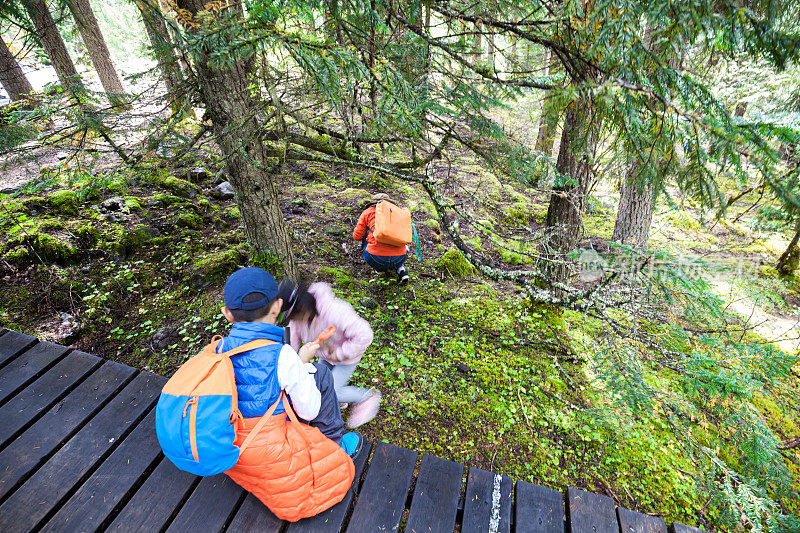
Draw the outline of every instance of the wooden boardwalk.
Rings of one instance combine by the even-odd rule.
[[[12,331],[0,330],[0,531],[165,531],[364,532],[556,532],[560,533],[699,532],[696,528],[675,524],[668,528],[663,519],[615,507],[613,499],[572,488],[564,493],[459,464],[384,443],[366,446],[356,459],[356,482],[342,502],[320,515],[291,524],[280,521],[258,501],[224,475],[201,478],[179,471],[160,453],[154,430],[154,407],[165,378]]]

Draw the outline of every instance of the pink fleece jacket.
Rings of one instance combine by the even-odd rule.
[[[331,287],[326,283],[319,282],[311,285],[308,290],[314,296],[318,314],[310,324],[306,321],[291,320],[289,324],[290,328],[290,344],[297,351],[302,344],[315,340],[323,330],[332,325],[336,327],[336,332],[326,341],[322,343],[317,355],[333,364],[351,364],[358,363],[362,356],[373,340],[373,332],[367,321],[360,317],[349,303],[335,296]]]

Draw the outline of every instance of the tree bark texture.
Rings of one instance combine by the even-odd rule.
[[[641,249],[646,248],[649,242],[649,233],[655,201],[655,186],[651,183],[638,184],[635,179],[636,167],[630,167],[627,175],[622,181],[620,188],[620,200],[612,240]]]
[[[62,85],[67,86],[71,84],[82,85],[80,77],[71,58],[61,35],[58,30],[55,22],[44,0],[24,0],[23,4],[41,41],[46,53],[52,64]]]
[[[268,170],[271,165],[264,146],[260,139],[261,129],[257,121],[255,111],[259,106],[249,89],[251,75],[254,68],[255,54],[251,53],[246,56],[231,57],[230,62],[221,66],[215,66],[209,60],[209,50],[201,49],[195,59],[200,94],[212,123],[216,140],[225,158],[248,240],[254,252],[278,259],[286,275],[299,279],[299,272],[292,248],[289,230],[281,211],[277,188]],[[178,0],[178,6],[196,16],[197,12],[204,9],[205,0]],[[230,8],[241,15],[241,5],[229,3]],[[190,36],[196,29],[190,25],[187,30]]]
[[[780,275],[789,276],[795,272],[800,262],[800,249],[798,249],[798,241],[800,241],[800,216],[798,216],[795,228],[795,233],[790,243],[787,248],[780,257],[776,266],[776,269]]]
[[[545,96],[542,107],[542,112],[536,139],[535,150],[547,154],[548,156],[552,154],[556,131],[558,126],[559,117],[559,113],[554,107],[551,97]],[[548,70],[548,75],[552,76],[559,71],[560,64],[558,58],[553,54],[551,54]],[[547,61],[547,50],[545,50],[545,61]]]
[[[99,25],[88,0],[66,0],[67,5],[74,19],[102,85],[107,94],[112,105],[117,106],[127,106],[124,94],[124,90],[111,60],[110,54],[100,29]]]
[[[637,159],[629,165],[620,187],[621,195],[612,239],[623,244],[628,244],[638,249],[646,249],[649,242],[649,231],[652,220],[652,212],[655,206],[656,184],[651,182],[641,183],[635,178],[640,174],[643,163]],[[652,46],[654,27],[649,25],[644,29],[643,43],[647,48]],[[676,68],[680,64],[680,57],[673,52],[668,52],[668,65]],[[661,161],[653,161],[652,164],[657,168],[661,168]]]
[[[557,172],[564,177],[557,177],[551,196],[546,219],[548,235],[543,247],[543,253],[550,261],[545,262],[543,270],[555,281],[565,281],[570,271],[566,264],[566,256],[576,245],[581,227],[587,191],[591,182],[598,127],[591,102],[584,101],[573,104],[568,110],[564,120],[564,125],[556,167]]]
[[[33,91],[31,84],[27,79],[13,54],[9,49],[3,39],[0,36],[0,82],[13,102],[25,101]]]

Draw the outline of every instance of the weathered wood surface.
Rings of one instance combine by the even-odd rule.
[[[161,453],[155,436],[154,406],[166,378],[0,328],[0,531],[169,531],[214,531],[307,533],[393,531],[413,532],[516,533],[700,533],[699,529],[675,523],[668,528],[663,519],[617,507],[610,498],[571,488],[565,493],[445,460],[381,442],[367,445],[355,459],[356,479],[343,501],[322,514],[291,524],[283,522],[224,475],[201,478],[179,471]]]

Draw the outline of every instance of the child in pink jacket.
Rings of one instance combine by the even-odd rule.
[[[381,394],[376,390],[347,385],[362,356],[373,340],[373,332],[367,321],[360,317],[349,303],[337,297],[327,283],[317,282],[308,287],[288,279],[281,282],[278,296],[283,302],[278,324],[290,326],[290,346],[297,347],[316,339],[330,325],[337,329],[332,336],[321,343],[317,356],[330,367],[338,402],[350,404],[351,411],[347,423],[348,427],[354,428],[372,420],[378,413]]]

